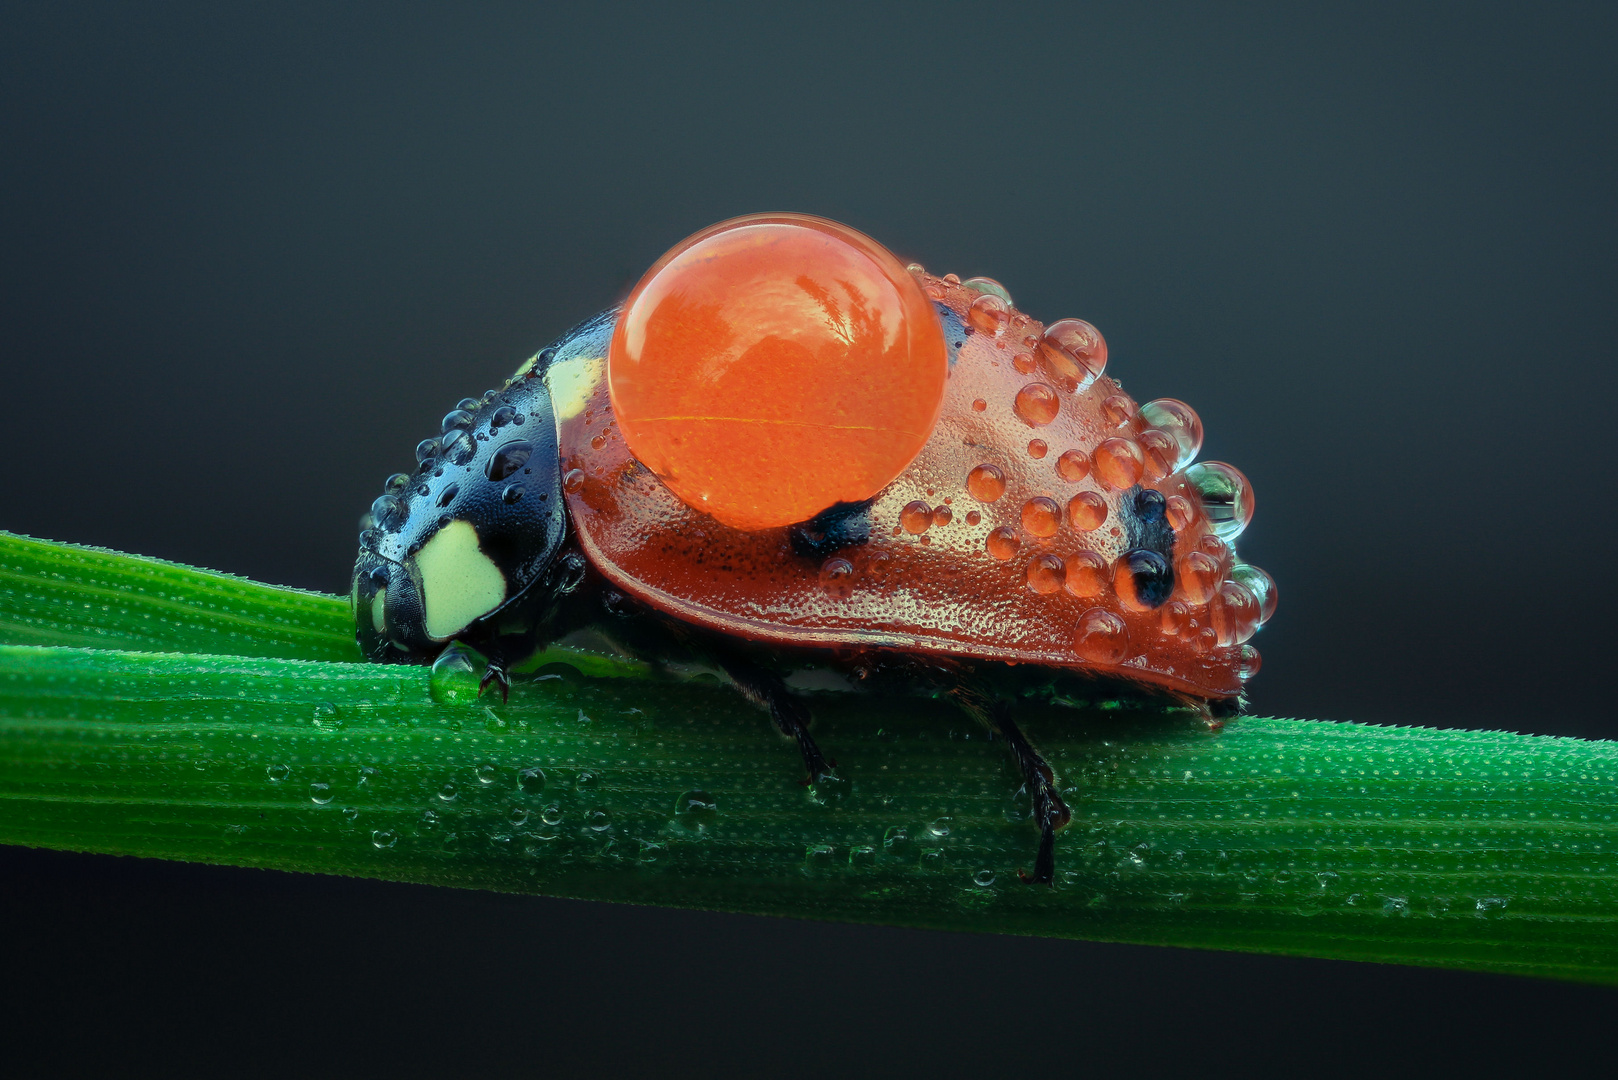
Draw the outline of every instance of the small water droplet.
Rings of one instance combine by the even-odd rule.
[[[508,819],[513,827],[520,827],[525,824],[529,816],[529,812],[526,808],[520,807],[514,807],[509,811]]]
[[[278,782],[283,781],[290,775],[290,768],[287,764],[278,763],[267,766],[266,770],[266,774],[269,780],[273,782]]]
[[[953,519],[953,511],[948,505],[940,505],[933,508],[932,513],[932,519],[933,525],[940,527],[947,526]]]
[[[967,526],[977,526],[981,521],[981,514],[975,510],[969,510],[965,518]]]
[[[372,783],[376,778],[378,774],[377,768],[370,766],[362,766],[358,771],[356,781],[357,786],[366,787]]]
[[[987,888],[993,885],[996,879],[996,875],[994,871],[986,868],[978,870],[974,875],[973,880],[974,884],[981,888]]]
[[[1089,458],[1083,450],[1071,449],[1062,453],[1059,457],[1056,464],[1056,471],[1062,478],[1071,482],[1077,482],[1083,480],[1091,472],[1091,464]]]
[[[1105,422],[1115,427],[1122,426],[1130,421],[1134,415],[1135,409],[1133,400],[1123,393],[1109,395],[1102,403],[1100,411]]]
[[[519,786],[524,795],[535,795],[544,791],[546,780],[545,774],[541,768],[535,766],[520,770],[518,774]]]
[[[1035,558],[1028,563],[1025,574],[1028,588],[1036,594],[1045,595],[1054,593],[1063,587],[1065,576],[1065,569],[1062,560],[1055,555],[1045,554]]]
[[[485,472],[489,480],[496,482],[504,481],[528,464],[533,452],[532,443],[524,440],[516,440],[502,445],[491,455],[487,463]]]
[[[1159,618],[1160,631],[1166,636],[1174,637],[1189,629],[1193,621],[1190,610],[1184,602],[1173,600],[1163,606]]]
[[[313,722],[316,727],[322,730],[338,730],[341,726],[341,720],[338,708],[335,704],[326,702],[316,704],[313,708]]]
[[[1006,562],[1015,556],[1020,546],[1020,540],[1015,530],[1002,526],[991,531],[985,541],[986,549],[993,558]]]
[[[1172,529],[1177,533],[1185,532],[1195,519],[1195,512],[1189,500],[1179,495],[1171,495],[1165,499],[1165,518]]]
[[[575,468],[567,470],[563,478],[563,484],[564,490],[570,493],[575,493],[581,490],[584,484],[585,477],[583,471]]]
[[[907,849],[910,842],[907,826],[892,826],[885,830],[882,843],[884,848],[890,853],[901,853]]]
[[[975,399],[972,403],[972,409],[977,412],[984,412],[987,407],[987,402],[983,399]]]
[[[1055,501],[1047,497],[1039,496],[1030,499],[1022,506],[1021,517],[1023,529],[1034,537],[1047,538],[1055,535],[1061,524],[1061,511]]]
[[[994,279],[984,276],[975,276],[960,282],[963,286],[981,293],[996,296],[1007,305],[1012,305],[1012,298],[1003,285]]]
[[[373,846],[379,849],[390,849],[397,843],[397,836],[392,830],[375,830],[371,835]]]
[[[463,408],[458,408],[446,414],[441,421],[441,431],[445,433],[468,426],[472,423],[473,417],[471,412]]]
[[[1168,435],[1156,429],[1147,428],[1138,434],[1137,440],[1143,454],[1143,474],[1148,480],[1155,481],[1162,479],[1174,471],[1174,459],[1177,449]]]
[[[575,788],[582,791],[593,790],[599,782],[597,774],[588,770],[584,770],[579,773],[575,781]]]
[[[498,778],[498,767],[492,763],[485,762],[477,766],[475,771],[477,779],[482,785],[492,785]]]
[[[1140,415],[1146,424],[1168,435],[1176,446],[1169,473],[1182,468],[1194,460],[1201,447],[1203,439],[1203,428],[1199,417],[1189,405],[1176,399],[1164,398],[1148,402],[1140,407]]]
[[[546,825],[555,826],[559,824],[563,819],[563,815],[559,806],[553,804],[545,808],[541,813],[541,819]]]
[[[1262,664],[1262,659],[1258,649],[1249,644],[1244,644],[1241,648],[1239,653],[1237,673],[1239,677],[1245,680],[1254,677],[1259,671]]]
[[[420,819],[421,826],[426,829],[436,829],[440,823],[440,818],[436,811],[429,809],[422,811]]]
[[[391,530],[397,527],[406,517],[406,503],[396,495],[382,495],[373,501],[370,512],[376,526],[384,530]]]
[[[310,798],[314,804],[322,806],[329,804],[332,800],[333,794],[329,783],[321,782],[311,782],[310,787]]]
[[[1053,388],[1041,382],[1031,382],[1022,387],[1017,393],[1014,400],[1014,411],[1020,419],[1032,426],[1045,426],[1054,421],[1059,413],[1059,397]]]
[[[351,823],[357,820],[360,813],[358,807],[349,806],[342,808],[341,813],[345,820]]]
[[[1039,365],[1058,387],[1069,392],[1087,386],[1104,371],[1107,359],[1107,347],[1099,331],[1083,320],[1063,319],[1048,326],[1038,344]]]
[[[596,809],[588,812],[585,816],[586,827],[591,831],[599,833],[605,831],[611,827],[610,816],[606,810]]]
[[[1028,453],[1031,458],[1038,459],[1043,459],[1048,452],[1048,445],[1044,440],[1038,439],[1034,439],[1029,442],[1028,447]]]
[[[1275,583],[1268,574],[1256,566],[1244,563],[1237,563],[1231,568],[1230,579],[1244,588],[1254,597],[1259,609],[1258,624],[1262,625],[1272,617],[1276,608],[1278,599]]]
[[[1119,556],[1114,565],[1113,585],[1116,596],[1128,611],[1142,612],[1157,608],[1165,602],[1173,588],[1174,580],[1168,561],[1156,551],[1138,547],[1125,552]]]
[[[510,406],[503,406],[495,410],[491,417],[491,427],[496,429],[511,423],[516,415],[516,409]]]
[[[438,793],[438,797],[445,802],[453,801],[457,796],[458,790],[455,784],[451,782],[446,782],[440,789]]]
[[[854,846],[849,850],[848,864],[851,869],[860,870],[872,867],[875,863],[876,849],[868,845]]]
[[[717,815],[717,803],[713,796],[700,789],[691,789],[681,794],[675,804],[675,814],[694,819],[705,819]]]
[[[1008,305],[999,297],[990,293],[984,293],[976,298],[969,306],[966,319],[974,328],[982,332],[997,335],[1005,328],[1010,316]]]
[[[440,508],[447,507],[459,495],[459,488],[457,484],[450,484],[441,492],[436,501],[436,506]]]
[[[441,436],[444,457],[456,465],[464,465],[476,454],[475,442],[466,430],[457,428]]]
[[[1096,447],[1093,456],[1093,466],[1096,479],[1103,487],[1120,491],[1128,489],[1138,483],[1144,472],[1144,460],[1139,445],[1131,438],[1113,437],[1106,440]]]
[[[502,492],[502,498],[503,502],[509,505],[514,504],[520,500],[524,493],[524,487],[519,484],[514,484],[506,487]]]
[[[999,499],[1004,493],[1006,485],[1004,473],[996,465],[985,463],[977,466],[970,471],[967,478],[967,487],[970,494],[979,502],[991,503]]]
[[[931,526],[933,522],[933,513],[931,507],[925,502],[919,500],[908,503],[901,511],[900,522],[903,529],[912,534],[920,534],[926,532]]]
[[[819,582],[822,589],[829,597],[836,599],[846,599],[853,594],[855,583],[855,569],[849,561],[840,557],[835,557],[827,560],[822,566],[819,573]]]
[[[949,835],[951,826],[951,819],[946,816],[936,819],[928,825],[928,834],[935,839],[943,839]]]
[[[1098,528],[1106,521],[1108,514],[1108,505],[1103,496],[1096,492],[1084,491],[1074,496],[1068,503],[1066,509],[1069,523],[1074,529],[1084,532],[1092,531]]]
[[[416,458],[419,464],[425,465],[440,454],[443,447],[437,438],[430,438],[421,441],[417,446],[415,452]]]
[[[1082,614],[1075,629],[1074,648],[1081,658],[1091,663],[1108,666],[1116,666],[1125,658],[1129,645],[1128,631],[1122,619],[1112,612],[1099,608],[1091,608]]]

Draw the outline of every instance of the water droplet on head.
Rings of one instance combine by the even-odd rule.
[[[1210,530],[1224,540],[1234,539],[1246,528],[1252,517],[1254,509],[1253,491],[1246,477],[1232,466],[1221,462],[1206,462],[1193,465],[1184,471],[1186,479],[1198,496],[1202,512],[1207,519]]]
[[[321,782],[311,782],[310,787],[310,799],[314,804],[322,806],[329,804],[334,796],[329,783]]]
[[[290,767],[282,763],[277,763],[267,766],[266,771],[267,778],[273,782],[280,782],[285,780],[290,774]]]
[[[1093,453],[1095,479],[1105,488],[1121,491],[1132,487],[1141,479],[1144,469],[1144,459],[1138,444],[1131,438],[1114,437],[1103,441]]]
[[[986,463],[977,466],[970,471],[967,478],[967,487],[970,494],[979,502],[988,503],[996,501],[1004,494],[1006,483],[1003,472],[994,465]]]
[[[1026,501],[1022,507],[1021,518],[1023,529],[1034,537],[1043,538],[1054,536],[1059,529],[1061,521],[1061,510],[1055,501],[1047,497],[1037,496]]]
[[[991,293],[984,293],[976,298],[971,304],[967,313],[967,321],[976,329],[983,332],[998,335],[1005,327],[1009,319],[1009,309],[1005,301]]]
[[[1106,591],[1109,579],[1107,563],[1101,555],[1092,551],[1081,551],[1068,558],[1065,567],[1064,585],[1068,592],[1079,598],[1088,599],[1100,596]]]
[[[384,495],[378,497],[371,505],[370,513],[376,525],[385,530],[396,528],[406,515],[406,506],[402,499],[393,495]]]
[[[441,432],[448,434],[452,430],[465,428],[472,423],[473,417],[471,412],[463,408],[458,408],[446,414],[441,421]]]
[[[1201,447],[1203,439],[1203,428],[1199,417],[1189,405],[1176,399],[1164,398],[1149,402],[1139,408],[1141,417],[1149,426],[1165,433],[1171,438],[1176,447],[1172,463],[1168,471],[1172,472],[1184,467],[1194,460]]]
[[[523,794],[532,796],[544,791],[546,780],[545,774],[541,768],[534,766],[520,770],[518,774],[519,786]]]
[[[519,440],[506,443],[497,449],[490,457],[486,466],[486,474],[489,480],[496,482],[505,480],[527,465],[533,453],[532,443],[525,440]]]
[[[999,560],[1004,561],[1011,559],[1015,556],[1020,546],[1020,541],[1016,532],[1009,527],[1002,526],[991,531],[985,541],[986,548],[990,555]]]
[[[933,513],[931,508],[927,503],[920,501],[912,501],[902,509],[900,517],[901,526],[907,533],[918,534],[926,532],[933,523]]]
[[[1127,654],[1129,643],[1127,627],[1119,616],[1102,608],[1091,608],[1082,614],[1075,629],[1074,648],[1080,657],[1091,663],[1111,666],[1119,664]]]
[[[820,586],[826,595],[834,599],[846,599],[853,594],[855,583],[855,569],[848,560],[839,557],[835,557],[827,560],[822,566],[819,573]]]
[[[1041,368],[1061,389],[1072,392],[1088,385],[1105,370],[1107,358],[1106,344],[1099,331],[1083,320],[1063,319],[1048,326],[1038,344],[1038,356]]]
[[[1065,568],[1061,558],[1046,553],[1035,558],[1028,563],[1025,574],[1028,588],[1036,594],[1047,595],[1055,592],[1063,586],[1065,579]]]
[[[503,406],[495,410],[491,417],[491,427],[496,429],[511,423],[516,415],[516,409],[510,406]]]
[[[1066,509],[1069,524],[1076,530],[1087,532],[1099,528],[1106,520],[1108,513],[1108,506],[1104,497],[1095,492],[1081,492],[1069,500]]]
[[[429,680],[429,692],[432,699],[442,704],[469,704],[477,702],[480,686],[480,675],[472,653],[459,643],[452,643],[442,651],[432,665]]]
[[[1059,397],[1054,389],[1042,382],[1034,382],[1024,385],[1017,393],[1014,400],[1014,410],[1016,415],[1031,426],[1045,426],[1055,420],[1059,412]]]
[[[385,493],[394,494],[400,493],[409,485],[410,477],[403,473],[396,473],[389,476],[385,482],[384,487]]]
[[[416,458],[419,464],[425,465],[440,454],[443,447],[437,438],[429,438],[421,441],[417,446],[415,452]]]

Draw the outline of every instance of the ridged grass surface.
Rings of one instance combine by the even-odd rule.
[[[1214,733],[1185,714],[1027,709],[1018,719],[1057,768],[1075,819],[1059,840],[1056,887],[1024,887],[1016,871],[1031,864],[1037,837],[1004,750],[947,707],[905,699],[817,699],[817,734],[847,780],[837,792],[805,789],[795,750],[772,735],[765,719],[717,686],[581,677],[557,666],[515,685],[509,706],[476,701],[463,674],[434,681],[426,669],[246,656],[153,654],[217,632],[251,640],[260,618],[271,650],[322,649],[347,630],[346,603],[101,552],[6,540],[0,633],[28,644],[0,647],[0,842],[610,900],[915,926],[1250,950],[1618,981],[1618,874],[1614,873],[1618,744],[1509,735],[1242,717]],[[120,649],[38,646],[52,624]],[[148,625],[154,603],[174,638]],[[126,565],[134,599],[117,599]]]

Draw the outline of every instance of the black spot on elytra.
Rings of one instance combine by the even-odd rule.
[[[1135,486],[1119,501],[1120,516],[1126,532],[1130,550],[1125,553],[1140,599],[1151,607],[1158,607],[1169,599],[1174,587],[1174,572],[1173,567],[1175,534],[1166,517],[1166,500],[1159,491]]]
[[[825,557],[845,548],[867,543],[870,535],[870,525],[867,513],[872,499],[856,503],[837,503],[805,522],[790,526],[788,531],[792,549],[796,555],[806,557]]]

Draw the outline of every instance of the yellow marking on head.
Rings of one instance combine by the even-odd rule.
[[[550,391],[554,413],[557,421],[572,419],[583,412],[595,389],[606,377],[606,360],[601,357],[572,357],[563,362],[551,364],[545,377]]]
[[[415,557],[424,607],[423,627],[428,636],[437,640],[447,640],[478,618],[491,612],[505,600],[507,586],[504,576],[496,564],[481,550],[476,530],[465,520],[455,520],[438,531]]]

